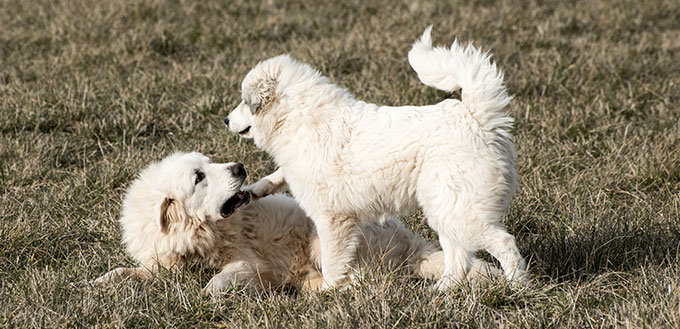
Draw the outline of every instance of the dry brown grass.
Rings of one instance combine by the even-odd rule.
[[[680,3],[676,1],[593,1],[577,3],[520,1],[347,1],[331,4],[311,2],[129,1],[106,0],[38,1],[0,0],[0,273],[0,327],[145,326],[190,327],[441,327],[680,327],[680,60]],[[101,291],[72,283],[96,277],[110,268],[131,263],[122,248],[117,220],[123,190],[142,166],[175,150],[198,150],[220,160],[242,160],[251,171],[251,182],[274,169],[271,160],[251,144],[227,133],[221,120],[239,101],[239,82],[258,60],[286,52],[316,67],[364,100],[392,105],[433,103],[448,96],[421,86],[405,57],[412,42],[432,22],[438,43],[450,42],[454,36],[492,50],[515,97],[508,110],[514,115],[521,182],[506,223],[531,263],[532,282],[526,288],[512,289],[499,282],[485,287],[463,287],[444,296],[430,292],[428,284],[375,269],[353,288],[342,292],[313,295],[274,293],[251,297],[235,291],[215,301],[198,293],[211,274],[197,269],[161,274],[151,283],[128,282]],[[436,238],[416,213],[404,220],[425,237]]]

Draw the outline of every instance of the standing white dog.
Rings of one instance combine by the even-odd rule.
[[[310,66],[283,55],[261,62],[247,74],[242,84],[242,103],[224,119],[230,130],[246,138],[253,138],[256,145],[269,153],[281,168],[274,176],[282,177],[297,200],[316,225],[321,243],[324,288],[336,287],[347,280],[358,239],[357,223],[373,220],[384,215],[401,215],[422,207],[429,224],[438,234],[445,256],[445,273],[438,283],[438,289],[444,289],[466,278],[476,250],[484,249],[500,261],[506,276],[512,282],[526,281],[526,266],[513,238],[500,222],[506,213],[516,186],[515,153],[510,131],[513,120],[503,110],[511,99],[503,84],[502,74],[483,51],[471,46],[464,48],[455,41],[450,49],[431,46],[430,26],[409,52],[409,62],[424,84],[450,92],[462,88],[462,100],[448,99],[434,105],[393,107],[370,104],[355,99],[350,92],[333,84]]]

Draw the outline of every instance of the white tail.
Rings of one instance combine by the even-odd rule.
[[[512,98],[507,92],[503,82],[503,75],[491,61],[489,54],[469,45],[464,48],[455,40],[449,49],[442,47],[432,48],[431,34],[432,26],[429,26],[425,31],[420,39],[415,42],[408,55],[409,63],[417,73],[420,80],[426,85],[445,91],[452,92],[462,88],[462,101],[484,129],[507,131],[511,127],[513,120],[503,110]]]

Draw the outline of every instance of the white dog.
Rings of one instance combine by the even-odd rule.
[[[292,198],[279,194],[252,201],[250,193],[240,191],[247,174],[242,164],[213,164],[201,153],[176,153],[146,168],[130,186],[124,199],[120,223],[123,229],[123,240],[128,252],[138,262],[139,267],[114,269],[93,282],[97,285],[130,277],[148,279],[158,268],[197,262],[209,268],[221,270],[205,287],[204,292],[214,294],[234,284],[242,284],[257,289],[287,285],[299,288],[318,289],[323,281],[319,271],[320,262],[318,238],[313,224]],[[408,230],[397,219],[390,219],[382,224],[372,223],[360,227],[361,237],[357,259],[377,258],[389,265],[402,266],[410,273],[426,278],[438,279],[443,271],[443,253]],[[494,270],[488,263],[479,261],[475,265],[479,274],[492,275]]]
[[[350,92],[333,84],[310,66],[283,55],[261,62],[247,74],[242,84],[242,103],[224,119],[230,130],[246,138],[253,138],[256,145],[270,154],[281,169],[276,175],[287,183],[292,194],[315,223],[321,242],[322,268],[325,288],[337,286],[348,278],[348,264],[352,263],[359,236],[356,224],[380,219],[384,215],[403,215],[421,206],[430,226],[438,233],[445,256],[445,271],[437,286],[442,290],[462,280],[469,274],[475,250],[484,249],[500,261],[507,278],[513,282],[525,282],[526,276],[525,263],[513,238],[500,222],[506,213],[516,186],[515,155],[510,129],[513,121],[503,110],[511,99],[503,84],[502,75],[486,54],[471,46],[464,48],[455,42],[450,48],[432,48],[429,27],[409,52],[409,62],[424,84],[450,92],[462,88],[462,100],[448,99],[434,105],[393,107],[375,105],[356,100]]]

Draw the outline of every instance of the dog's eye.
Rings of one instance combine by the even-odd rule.
[[[197,184],[201,182],[205,177],[205,174],[201,171],[197,170],[196,173],[195,184]]]

